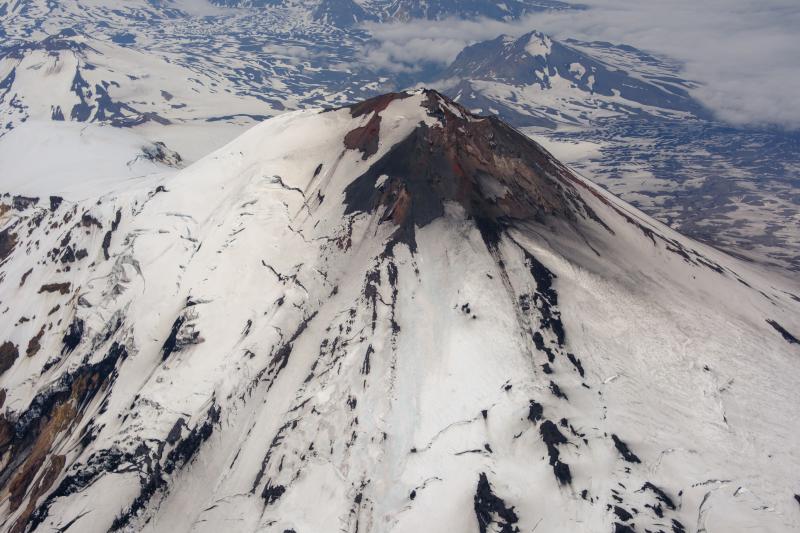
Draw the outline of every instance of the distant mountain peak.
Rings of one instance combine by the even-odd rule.
[[[702,113],[702,107],[690,97],[686,89],[671,83],[661,83],[659,79],[646,79],[610,65],[575,46],[563,43],[536,30],[515,38],[504,36],[474,44],[463,49],[452,63],[440,76],[445,80],[464,80],[462,85],[448,91],[454,94],[467,94],[475,102],[469,105],[465,99],[462,103],[471,108],[495,107],[516,120],[517,112],[499,97],[493,102],[480,91],[469,90],[468,87],[488,83],[499,83],[523,91],[530,87],[542,92],[551,91],[553,96],[540,99],[553,107],[537,110],[529,106],[524,110],[528,117],[519,116],[518,122],[522,125],[551,125],[558,121],[569,123],[580,123],[587,110],[593,108],[624,113]]]

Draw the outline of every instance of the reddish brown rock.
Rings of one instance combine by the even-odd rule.
[[[40,293],[52,293],[57,292],[63,295],[68,294],[70,289],[71,284],[67,282],[62,283],[55,283],[42,285],[38,292]]]
[[[0,375],[1,375],[11,368],[18,357],[19,353],[17,346],[9,341],[5,341],[0,347]]]
[[[45,325],[43,324],[40,330],[34,337],[30,339],[26,350],[26,354],[28,357],[32,357],[38,353],[41,348],[40,342],[43,335],[45,331]]]

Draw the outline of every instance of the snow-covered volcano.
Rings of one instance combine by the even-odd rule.
[[[800,526],[799,418],[800,300],[796,287],[674,233],[570,171],[535,143],[494,118],[477,117],[433,91],[390,94],[345,109],[294,112],[269,120],[189,168],[90,200],[5,195],[0,206],[0,406],[0,515],[6,531],[200,531],[329,532],[790,531]]]

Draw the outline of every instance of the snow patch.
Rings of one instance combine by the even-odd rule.
[[[531,35],[530,39],[525,48],[527,53],[534,57],[539,56],[545,58],[550,54],[552,47],[552,41],[548,36],[535,32]]]

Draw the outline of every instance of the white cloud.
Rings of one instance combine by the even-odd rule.
[[[172,0],[172,4],[174,7],[194,16],[217,16],[225,13],[227,8],[214,5],[208,0]]]
[[[511,23],[453,20],[439,22],[417,21],[405,24],[373,25],[368,27],[381,45],[367,53],[366,60],[376,65],[397,70],[410,70],[420,60],[445,64],[457,56],[457,49],[475,42],[493,38],[503,33],[517,35],[536,29],[562,39],[569,37],[629,44],[648,51],[669,56],[682,63],[685,76],[700,83],[693,95],[716,113],[719,118],[735,124],[772,125],[795,129],[800,127],[800,106],[797,102],[800,89],[800,0],[583,0],[591,8],[585,11],[542,13]]]
[[[365,52],[365,60],[371,65],[393,71],[410,71],[418,69],[421,62],[446,65],[453,61],[461,50],[466,46],[480,41],[494,38],[503,33],[525,33],[529,26],[524,23],[513,24],[484,19],[474,20],[447,19],[440,21],[417,20],[401,23],[367,23],[365,27],[379,44]]]
[[[262,51],[270,55],[284,58],[289,62],[293,64],[298,64],[313,57],[314,57],[310,50],[305,47],[293,45],[287,45],[267,44],[262,47]]]

